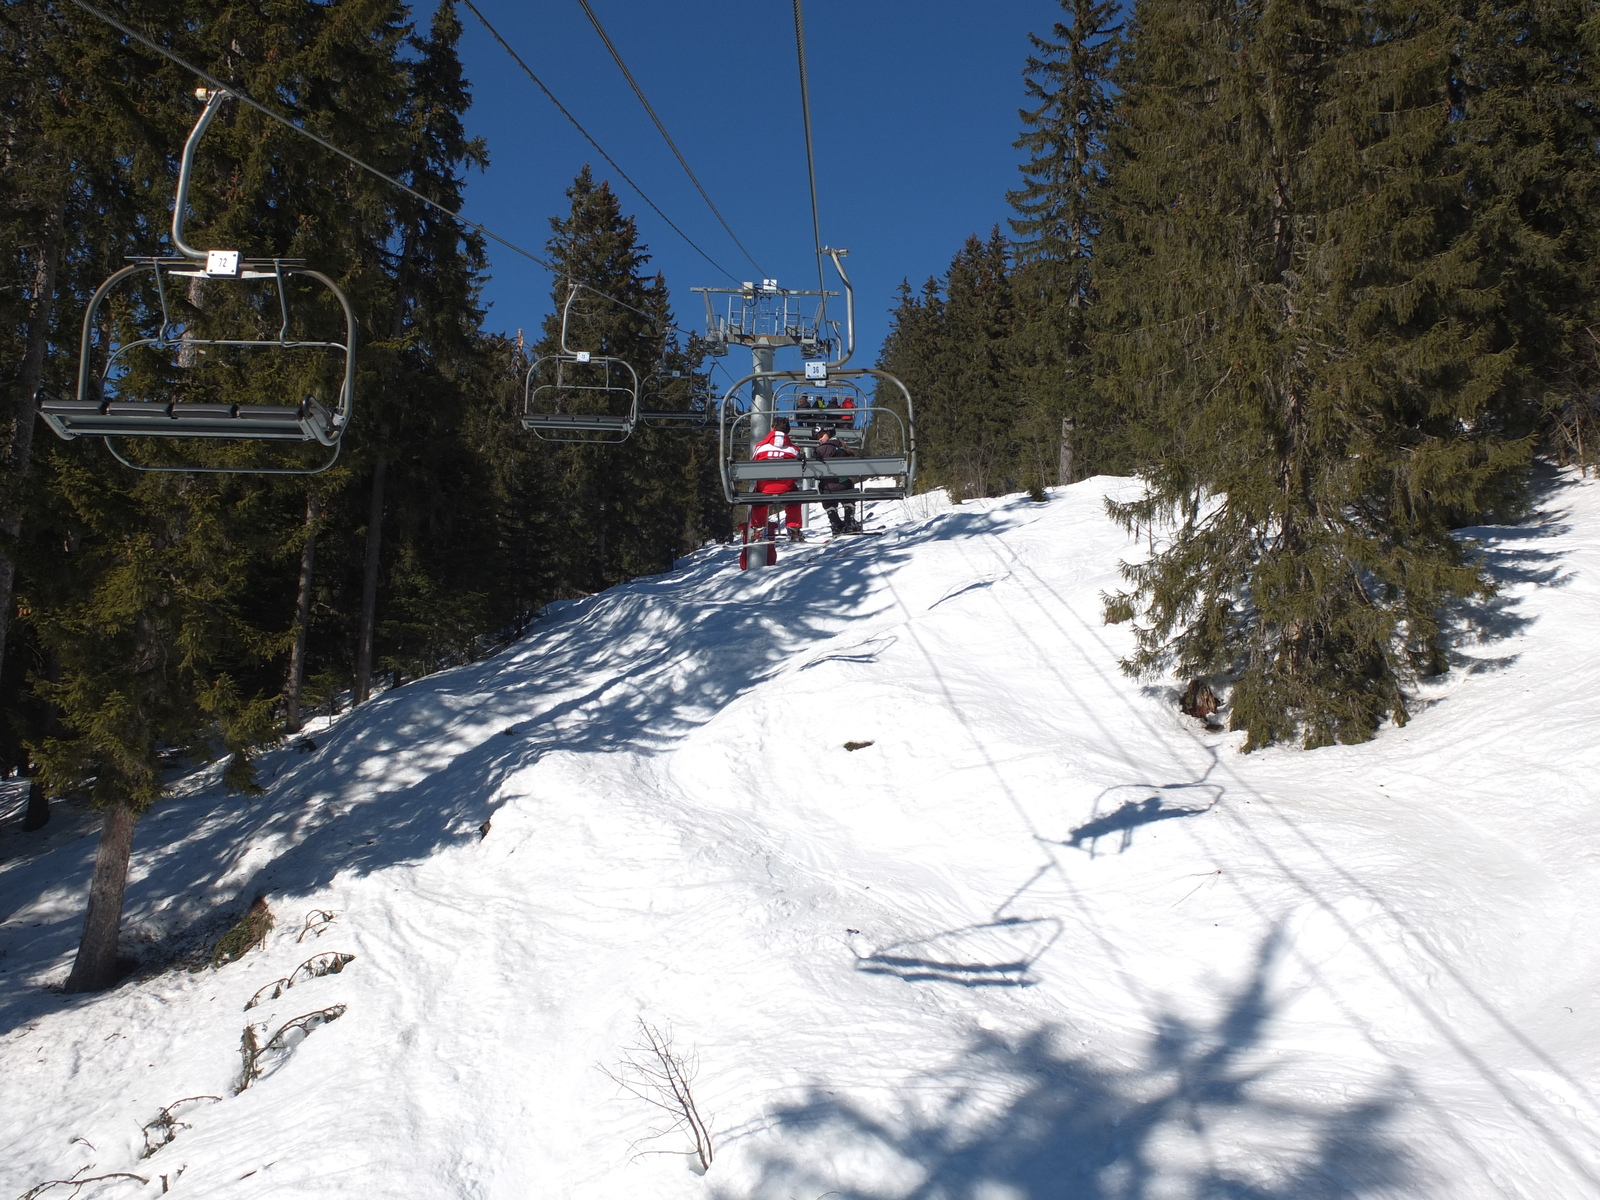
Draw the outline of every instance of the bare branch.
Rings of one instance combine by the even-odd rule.
[[[698,1058],[692,1053],[680,1053],[673,1044],[670,1028],[664,1031],[641,1017],[638,1023],[642,1042],[626,1049],[616,1070],[601,1066],[600,1070],[624,1091],[669,1114],[673,1120],[664,1128],[652,1130],[634,1144],[636,1154],[670,1152],[636,1150],[639,1145],[683,1130],[689,1134],[702,1171],[709,1169],[713,1158],[713,1147],[708,1125],[699,1112],[692,1090],[692,1083],[698,1071]]]

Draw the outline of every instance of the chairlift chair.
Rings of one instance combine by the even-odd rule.
[[[775,389],[774,402],[777,414],[788,417],[794,424],[792,435],[798,445],[812,445],[816,440],[810,435],[810,427],[821,426],[829,429],[837,439],[855,451],[865,444],[866,420],[862,415],[872,408],[863,390],[855,380],[834,375],[825,382],[814,380],[786,380]],[[812,407],[800,408],[802,400],[810,400]]]
[[[563,308],[559,352],[542,356],[531,365],[525,380],[523,427],[542,439],[551,442],[617,444],[628,441],[639,421],[640,383],[636,370],[623,359],[573,349],[567,344],[572,304],[582,287],[573,283]]]
[[[670,347],[664,350],[655,370],[641,384],[641,408],[638,415],[638,422],[653,428],[672,428],[694,431],[710,431],[715,428],[717,413],[709,372],[695,371],[680,359],[677,367],[671,366]]]
[[[68,400],[41,391],[36,400],[40,417],[62,440],[100,436],[117,460],[136,470],[164,472],[314,474],[333,465],[353,412],[356,323],[350,300],[331,278],[293,258],[244,259],[237,250],[195,250],[184,238],[184,219],[197,145],[230,92],[199,90],[195,94],[206,103],[184,146],[173,209],[172,238],[178,256],[137,257],[99,286],[86,308],[81,333],[76,395]],[[311,352],[313,384],[297,401],[286,404],[234,403],[130,396],[122,383],[137,374],[138,351],[146,349],[167,356],[165,366],[180,368],[226,357],[226,351]],[[277,336],[202,337],[172,309],[173,280],[180,278],[234,283],[273,284]],[[317,444],[333,452],[312,466],[211,465],[169,465],[135,461],[122,451],[115,439],[130,437]],[[99,314],[107,298],[127,281],[143,274],[153,281],[159,325],[153,334],[116,343],[107,330],[111,350],[98,376],[92,368]],[[337,300],[344,322],[343,341],[298,335],[291,314],[290,283],[298,279],[310,280]],[[266,309],[272,301],[257,287],[250,297]]]
[[[898,390],[905,403],[905,414],[887,406],[863,405],[855,410],[860,427],[881,422],[879,438],[891,447],[891,453],[823,460],[810,456],[795,460],[752,460],[753,422],[759,414],[740,406],[735,393],[758,379],[771,379],[776,389],[791,390],[790,383],[815,391],[800,372],[753,373],[731,386],[722,398],[719,443],[725,500],[732,505],[783,505],[904,499],[914,492],[916,457],[914,414],[910,393],[899,379],[878,368],[855,368],[830,375],[841,388],[868,375]],[[789,479],[795,490],[779,493],[761,493],[753,490],[759,482]],[[850,491],[821,492],[817,485],[824,479],[844,479],[859,485]],[[804,445],[809,439],[795,439]]]

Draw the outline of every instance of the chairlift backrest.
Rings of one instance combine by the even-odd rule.
[[[531,365],[525,380],[523,426],[544,441],[622,443],[630,438],[639,418],[639,381],[635,371],[625,360],[581,352],[573,354],[560,353],[542,356]]]
[[[819,488],[825,479],[850,481],[854,498],[868,500],[901,499],[913,493],[915,485],[916,451],[913,400],[902,382],[887,372],[873,368],[858,368],[837,374],[832,396],[840,400],[818,415],[850,411],[856,417],[852,433],[872,422],[875,429],[873,453],[824,460],[810,455],[799,459],[755,461],[751,457],[762,415],[739,403],[739,391],[758,380],[771,380],[775,397],[807,395],[818,390],[798,372],[754,373],[735,383],[724,393],[720,409],[719,444],[725,499],[731,504],[769,503],[775,494],[754,492],[756,484],[778,480],[791,481],[794,490],[779,493],[784,504],[822,503],[839,500],[840,493]],[[867,404],[857,381],[870,376],[900,392],[905,410]],[[815,443],[804,433],[805,414],[788,410],[777,413],[794,421],[794,441],[803,448]],[[862,398],[847,410],[842,400]],[[852,436],[848,444],[859,448],[862,439]],[[839,427],[840,422],[835,419],[817,422]]]
[[[40,416],[60,438],[102,437],[117,460],[137,470],[218,473],[310,474],[332,466],[353,414],[356,323],[350,300],[332,279],[296,258],[246,258],[237,250],[197,250],[184,239],[184,220],[196,149],[229,92],[201,90],[205,105],[184,147],[173,208],[172,239],[178,255],[137,257],[99,286],[86,308],[81,332],[76,396],[65,400],[41,392],[36,402]],[[115,438],[209,439],[224,442],[315,443],[334,452],[312,466],[160,464],[130,460]],[[295,383],[280,404],[193,399],[176,380],[198,387],[210,386],[193,368],[208,365],[224,376],[233,356],[277,352]],[[174,293],[181,279],[195,303],[204,283],[246,284],[262,319],[277,327],[275,335],[201,336],[191,315],[174,310]],[[140,276],[146,277],[155,295],[134,296],[134,308],[160,320],[153,332],[118,343],[106,337],[110,351],[100,372],[93,369],[100,309],[113,292]],[[293,312],[306,306],[291,301],[292,282],[310,280],[316,293],[330,293],[339,306],[331,327],[343,332],[316,336]],[[159,397],[132,395],[146,375],[167,379]],[[156,356],[146,362],[141,350]]]
[[[626,360],[575,348],[569,342],[573,303],[585,286],[573,281],[562,310],[558,352],[542,356],[531,365],[525,379],[523,426],[542,440],[557,442],[621,443],[629,440],[639,420],[640,382],[636,371]]]

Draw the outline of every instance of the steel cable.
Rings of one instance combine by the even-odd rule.
[[[531,80],[606,162],[635,192],[646,205],[699,255],[718,271],[729,279],[737,282],[737,277],[716,261],[671,220],[603,148],[532,70],[474,4],[469,0],[462,0],[465,6]]]
[[[613,59],[663,138],[723,229],[745,257],[763,278],[766,274],[730,227],[676,145],[587,0],[577,0]],[[464,0],[470,8],[470,0]]]
[[[826,286],[822,265],[822,252],[811,115],[810,111],[808,74],[803,23],[802,0],[793,0],[793,7],[803,123],[813,225],[814,244],[817,260],[819,289],[823,294],[821,303],[823,320],[826,321]]]

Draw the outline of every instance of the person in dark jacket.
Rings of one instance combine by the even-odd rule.
[[[834,534],[862,532],[861,527],[855,518],[855,503],[824,500],[823,506]],[[815,456],[821,460],[855,457],[854,453],[837,439],[831,427],[818,425],[812,432],[816,441]],[[854,492],[856,485],[847,479],[826,477],[819,482],[819,491],[826,494]]]

